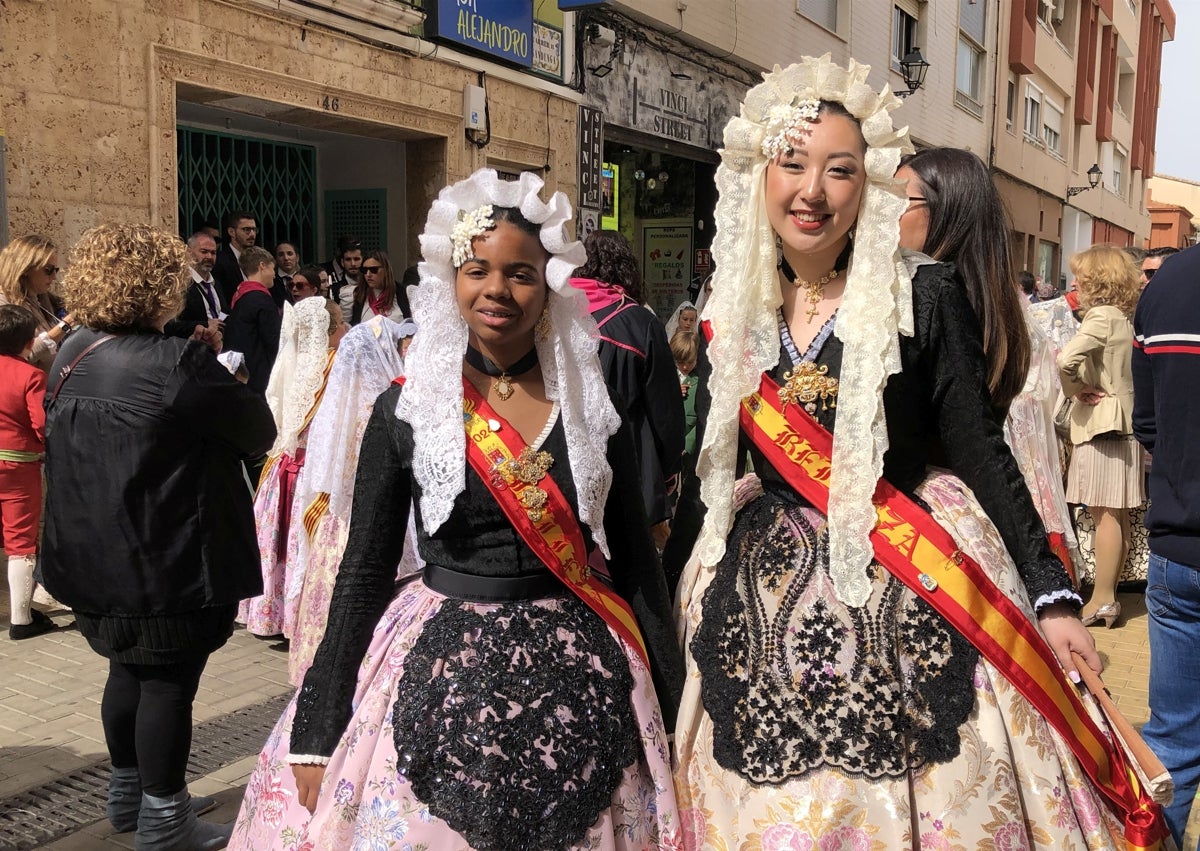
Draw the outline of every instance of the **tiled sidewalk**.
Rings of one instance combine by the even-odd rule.
[[[107,667],[73,628],[15,644],[0,636],[0,800],[105,758],[98,708]],[[197,724],[288,691],[286,654],[240,630],[209,662],[195,705]],[[1121,594],[1125,613],[1118,629],[1092,631],[1106,663],[1105,681],[1123,713],[1139,728],[1149,717],[1147,702],[1148,653],[1145,608],[1140,594]],[[225,823],[234,819],[257,754],[251,754],[191,784],[192,793],[214,795],[222,805],[204,818]],[[115,834],[103,820],[44,847],[58,851],[97,851],[133,848],[133,834]],[[54,616],[59,623],[71,622],[70,615]],[[7,597],[0,592],[0,603],[7,609]]]

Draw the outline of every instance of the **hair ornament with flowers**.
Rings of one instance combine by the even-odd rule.
[[[565,227],[574,214],[565,194],[555,191],[547,202],[541,199],[542,178],[527,171],[514,181],[502,180],[493,169],[481,169],[466,179],[444,188],[431,206],[420,241],[423,259],[419,266],[421,283],[410,292],[414,320],[420,328],[405,359],[406,383],[397,404],[396,415],[413,429],[413,473],[421,487],[421,520],[431,535],[446,521],[466,483],[466,442],[462,424],[463,391],[461,365],[470,333],[456,299],[457,269],[472,256],[471,242],[485,231],[497,226],[510,209],[538,228],[538,240],[548,255],[544,277],[548,288],[549,334],[534,337],[548,400],[558,402],[581,523],[587,524],[598,547],[608,555],[602,517],[613,475],[607,460],[607,443],[621,423],[609,396],[596,354],[598,343],[595,323],[588,312],[585,295],[568,284],[574,270],[587,260],[583,244],[568,238]]]
[[[489,230],[494,229],[496,225],[493,215],[493,206],[489,203],[472,210],[459,213],[459,220],[451,232],[451,241],[453,245],[452,262],[455,269],[461,268],[471,257],[473,240]]]
[[[777,105],[771,108],[768,114],[766,124],[766,136],[762,143],[763,154],[769,159],[774,159],[798,146],[811,131],[811,124],[819,118],[819,100],[805,99]]]
[[[902,154],[912,151],[906,129],[895,130],[890,113],[903,103],[886,86],[876,92],[867,80],[871,69],[852,60],[847,68],[837,65],[827,55],[773,70],[747,93],[738,115],[727,123],[716,180],[719,196],[715,211],[713,290],[703,312],[715,335],[709,347],[711,406],[697,468],[707,514],[695,552],[703,568],[713,568],[722,558],[732,523],[740,401],[757,389],[763,373],[777,366],[780,344],[776,313],[782,303],[775,238],[765,204],[766,171],[777,156],[813,131],[822,119],[821,104],[840,104],[858,126],[866,146],[863,162],[865,181],[855,223],[855,241],[834,333],[844,343],[830,485],[830,571],[837,597],[850,605],[863,605],[871,591],[868,568],[873,554],[869,539],[876,515],[871,501],[888,444],[882,392],[888,377],[900,370],[899,337],[913,334],[911,264],[900,252],[898,222],[906,203],[894,177]]]

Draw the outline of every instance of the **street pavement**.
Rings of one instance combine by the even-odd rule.
[[[103,760],[106,754],[98,711],[107,666],[73,627],[17,643],[0,636],[0,807],[13,795]],[[209,662],[194,705],[197,725],[287,692],[287,653],[276,643],[261,641],[240,629]],[[1140,594],[1120,594],[1125,612],[1118,628],[1092,630],[1107,667],[1103,677],[1120,709],[1137,728],[1148,720],[1147,681],[1149,662],[1145,608]],[[233,820],[257,755],[248,748],[242,757],[189,785],[193,794],[214,795],[221,805],[204,818],[225,823]],[[57,851],[97,851],[133,848],[133,833],[114,835],[106,821],[101,820],[43,847]],[[53,614],[59,625],[72,622],[70,614]],[[7,613],[7,594],[4,590],[0,604]],[[0,848],[7,847],[1,835]]]

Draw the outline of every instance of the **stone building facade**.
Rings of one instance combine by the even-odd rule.
[[[88,227],[101,220],[151,221],[182,233],[214,214],[221,196],[259,211],[260,243],[297,238],[288,228],[306,230],[306,261],[327,259],[332,248],[331,214],[342,192],[349,213],[371,208],[374,241],[387,247],[399,267],[417,260],[417,240],[430,202],[443,185],[487,164],[505,171],[542,170],[550,187],[575,195],[577,94],[562,83],[563,54],[539,73],[448,42],[421,37],[423,12],[395,0],[345,0],[301,4],[279,0],[10,0],[0,7],[0,122],[5,140],[7,215],[10,234],[44,233],[66,248]],[[464,133],[464,88],[485,88],[490,131]],[[187,162],[227,143],[248,162]],[[569,54],[571,39],[562,15],[552,6],[558,25],[543,28]],[[276,180],[268,169],[290,156],[302,163]],[[203,197],[213,213],[196,201],[195,221],[183,221],[190,196]]]

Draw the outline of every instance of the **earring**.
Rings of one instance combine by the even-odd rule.
[[[544,307],[535,326],[535,334],[538,340],[544,341],[549,338],[552,329],[548,302]]]

